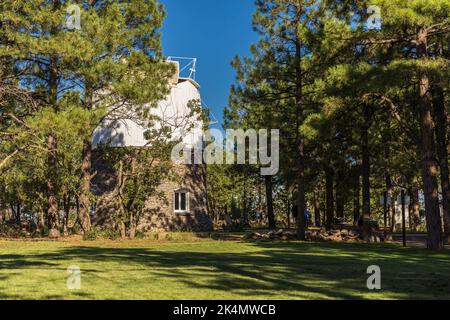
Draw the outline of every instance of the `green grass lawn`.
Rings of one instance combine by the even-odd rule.
[[[292,243],[244,243],[225,241],[202,240],[189,243],[114,242],[110,241],[84,242],[44,242],[0,241],[0,299],[7,299],[315,299],[362,299],[366,298],[383,299],[450,299],[450,252],[430,253],[423,249],[405,249],[392,245]],[[366,270],[369,265],[379,265],[382,270],[382,291],[370,292],[366,286],[367,275]],[[67,268],[74,264],[81,268],[81,291],[71,291],[67,289]]]

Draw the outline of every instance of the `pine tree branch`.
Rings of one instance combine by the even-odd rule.
[[[9,161],[17,155],[20,151],[21,150],[17,149],[16,150],[3,159],[0,163],[0,170],[1,170],[7,165]]]

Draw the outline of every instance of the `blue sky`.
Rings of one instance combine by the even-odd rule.
[[[257,35],[253,31],[251,24],[252,14],[254,10],[254,0],[160,0],[166,7],[167,17],[164,23],[162,41],[165,56],[173,56],[194,57],[198,59],[196,79],[201,86],[202,99],[213,112],[221,125],[223,109],[227,104],[230,87],[234,80],[235,74],[229,63],[236,54],[243,55],[249,55],[249,46],[257,41]]]

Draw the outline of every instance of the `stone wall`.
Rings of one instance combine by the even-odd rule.
[[[175,175],[172,179],[164,181],[157,189],[164,196],[160,197],[150,197],[147,201],[146,211],[143,217],[140,218],[138,230],[147,232],[164,231],[184,231],[205,232],[213,230],[213,225],[207,209],[206,178],[205,166],[201,165],[180,165],[176,164],[174,168]],[[97,203],[96,212],[93,218],[93,223],[97,226],[106,226],[110,227],[114,225],[112,216],[119,211],[114,201],[115,196],[114,191],[116,184],[116,175],[113,168],[98,154],[94,158],[96,175],[93,181],[93,191],[97,196]],[[189,192],[189,212],[180,214],[174,212],[174,192],[181,189]]]

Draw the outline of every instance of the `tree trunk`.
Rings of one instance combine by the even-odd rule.
[[[306,240],[306,227],[305,210],[306,206],[305,195],[306,190],[305,189],[305,171],[303,159],[304,159],[304,148],[303,139],[300,138],[301,140],[298,151],[298,167],[299,171],[298,176],[298,185],[297,204],[298,208],[297,229],[297,234],[298,238],[302,241]]]
[[[358,226],[360,218],[361,212],[360,213],[361,207],[360,198],[361,188],[360,175],[358,172],[357,177],[355,180],[354,192],[354,196],[353,207],[354,207],[353,212],[353,221],[355,226]]]
[[[273,187],[272,176],[265,176],[266,197],[266,207],[268,220],[269,228],[270,230],[276,229],[276,223],[274,214],[273,201]]]
[[[389,222],[390,224],[390,228],[389,228],[391,235],[394,231],[396,222],[395,219],[395,206],[393,185],[392,180],[390,174],[387,174],[385,178],[386,182],[387,198],[391,200],[387,207],[388,217]]]
[[[57,174],[57,138],[55,132],[50,132],[47,137],[48,159],[47,158],[48,172],[47,182],[48,202],[48,221],[49,237],[60,237],[59,227],[58,206],[56,186]],[[58,110],[58,82],[57,59],[55,56],[51,56],[49,69],[50,73],[49,83],[50,95],[50,102],[55,112]]]
[[[314,192],[314,200],[313,198],[314,204],[314,210],[315,226],[317,227],[321,227],[321,215],[320,208],[319,197],[317,189]]]
[[[45,235],[45,215],[44,210],[41,205],[40,207],[39,205],[38,212],[38,225],[39,231],[42,237],[43,236]]]
[[[265,204],[263,200],[263,195],[265,192],[265,177],[258,185],[257,187],[258,191],[258,215],[257,220],[258,218],[258,223],[262,223],[264,220],[264,213],[266,210]]]
[[[428,249],[439,250],[443,248],[442,229],[438,193],[437,167],[435,161],[436,157],[434,133],[434,125],[432,117],[432,104],[430,96],[430,81],[428,75],[425,73],[420,76],[419,102],[420,114],[421,140],[420,147],[422,157],[422,174],[424,186],[426,214],[428,235],[427,244]],[[427,31],[424,27],[419,27],[417,33],[417,52],[418,58],[425,64],[428,59],[427,44],[428,46],[428,36]]]
[[[71,198],[70,195],[67,195],[64,200],[64,214],[65,212],[63,223],[63,235],[66,236],[68,235],[68,223],[69,219],[70,211]]]
[[[334,192],[333,188],[334,182],[334,172],[332,168],[330,167],[326,167],[325,169],[326,183],[326,227],[328,231],[332,228],[334,217]]]
[[[88,233],[91,229],[91,224],[90,213],[91,203],[90,199],[91,191],[90,193],[91,183],[91,174],[92,152],[92,148],[91,141],[85,140],[83,144],[82,160],[81,167],[81,174],[82,178],[81,187],[81,191],[79,199],[80,207],[78,219],[81,228],[83,233]]]
[[[343,176],[342,171],[339,170],[337,174],[336,185],[336,216],[342,221],[345,217],[344,207],[345,203],[345,199],[344,195],[345,191],[345,187],[343,181]]]
[[[125,185],[126,179],[126,177],[124,173],[124,161],[122,158],[119,162],[119,167],[117,171],[117,184],[115,193],[117,196],[116,195],[117,204],[119,211],[119,226],[122,239],[125,239],[127,235],[126,232],[126,223],[125,225],[126,217],[126,213],[123,194],[123,190]]]
[[[119,226],[121,237],[122,239],[126,239],[126,226],[124,222],[122,221],[119,222]]]
[[[362,146],[361,150],[362,154],[362,178],[363,184],[362,188],[363,192],[362,196],[363,198],[362,203],[363,225],[362,236],[365,241],[370,241],[371,232],[370,221],[371,217],[370,196],[370,162],[369,139],[370,113],[369,106],[366,104],[364,104],[364,122],[362,126],[361,136],[362,140]]]
[[[0,214],[1,216],[0,223],[3,224],[6,222],[6,211],[5,207],[1,201],[0,204]]]
[[[242,194],[243,206],[243,223],[245,227],[249,227],[249,221],[247,195],[247,178],[248,177],[244,176],[243,195]],[[272,201],[273,203],[273,200]],[[272,206],[273,208],[273,205]]]
[[[296,37],[295,42],[295,96],[296,118],[296,133],[297,137],[296,141],[297,151],[296,158],[297,156],[297,186],[298,190],[297,199],[298,212],[297,227],[297,235],[299,239],[303,241],[306,240],[306,224],[304,212],[306,207],[305,198],[305,165],[304,160],[305,142],[300,132],[303,116],[303,109],[302,104],[303,90],[302,59],[302,41],[300,38],[300,24],[303,13],[303,7],[298,4],[296,11],[296,28],[295,33]]]
[[[15,218],[15,222],[19,227],[21,224],[21,205],[20,201],[17,200],[16,203],[16,207],[15,214],[16,212]]]
[[[56,187],[54,182],[56,179],[57,174],[56,171],[56,157],[57,141],[55,136],[52,132],[48,136],[48,151],[49,149],[48,164],[49,174],[47,180],[48,204],[48,223],[49,235],[52,237],[57,237],[60,235],[59,228],[58,205],[56,194]]]
[[[136,236],[137,224],[136,218],[136,214],[133,213],[135,212],[130,212],[130,216],[129,233],[129,238],[132,240],[134,240]]]
[[[408,208],[408,219],[409,229],[411,232],[414,228],[414,224],[413,222],[414,220],[414,208],[411,199],[412,199],[413,189],[414,188],[410,187],[408,189],[408,195],[410,198],[410,202]]]
[[[443,89],[439,86],[434,86],[434,105],[436,124],[436,132],[438,143],[438,153],[439,157],[440,173],[442,192],[442,204],[444,216],[444,243],[450,243],[450,185],[448,157],[447,121],[447,117],[444,100],[445,98]]]
[[[92,206],[91,202],[91,198],[92,160],[92,146],[91,137],[89,137],[84,140],[83,145],[82,157],[81,170],[81,177],[82,181],[81,185],[80,202],[81,207],[79,213],[78,219],[83,233],[89,232],[91,228],[90,210]],[[88,80],[86,84],[85,97],[85,106],[88,110],[92,110],[93,106],[93,99],[94,91],[89,81]]]
[[[287,206],[287,227],[290,231],[291,227],[291,204],[289,200],[288,199]]]
[[[411,192],[410,198],[411,198],[412,221],[413,226],[412,227],[414,231],[418,231],[418,230],[420,223],[420,212],[419,193],[419,189],[415,188],[413,188]]]
[[[385,205],[386,214],[385,221],[385,234],[386,238],[390,237],[392,236],[387,234],[388,226],[390,224],[390,233],[392,234],[395,224],[395,217],[393,195],[393,185],[391,175],[391,143],[392,139],[391,124],[391,115],[388,116],[387,125],[388,129],[387,134],[383,135],[384,153],[385,162],[384,166],[386,191],[385,195],[387,203]]]

